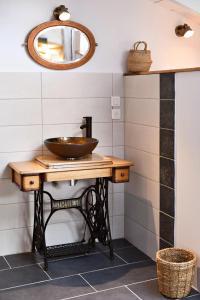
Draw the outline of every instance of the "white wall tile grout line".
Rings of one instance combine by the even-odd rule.
[[[135,171],[130,170],[130,172],[132,175],[136,174],[138,176],[149,180],[150,181],[154,182],[155,183],[160,183],[160,182],[149,177],[145,176],[144,176],[140,174]]]
[[[161,237],[160,238],[160,239],[168,244],[173,247],[174,247],[172,244]]]
[[[136,294],[127,286],[124,287],[129,290],[132,294],[138,298],[138,299],[143,300],[142,298],[141,298]]]
[[[96,292],[98,291],[94,288],[96,287],[94,287],[80,274],[78,274],[84,281],[85,282]]]
[[[131,149],[135,150],[149,154],[153,156],[155,156],[159,158],[160,156],[160,154],[158,154],[144,150],[145,149],[142,149],[128,145],[125,144],[125,147]]]
[[[148,127],[157,129],[161,128],[159,126],[151,125],[138,122],[126,121],[125,122],[126,126],[128,124],[130,124],[138,126]]]
[[[173,162],[175,162],[175,159],[169,158],[165,156],[161,156],[160,154],[160,158],[165,158],[163,159],[169,160]]]
[[[68,100],[79,99],[84,101],[85,100],[90,99],[94,100],[96,99],[100,99],[105,100],[106,98],[109,102],[111,95],[107,95],[109,96],[88,96],[82,97],[84,96],[76,97],[78,96],[74,97],[76,96],[68,97],[57,97],[59,98],[55,97],[54,98],[48,97],[43,97],[44,100],[53,100],[51,101],[56,100],[54,101],[59,100]],[[30,97],[29,99],[31,99]],[[37,97],[36,99],[38,99]],[[3,98],[2,100],[4,100]]]
[[[130,100],[128,99],[132,100],[130,99],[135,100],[153,100],[160,101],[160,98],[156,98],[144,97],[130,97],[126,96],[123,98]]]
[[[159,237],[159,235],[158,235],[154,232],[150,230],[150,229],[145,227],[143,224],[139,223],[137,222],[139,221],[137,221],[133,218],[132,218],[129,216],[125,214],[126,217],[131,221],[138,224],[138,227],[139,226],[143,228],[151,233],[155,236]]]
[[[161,183],[160,184],[160,185],[167,188],[171,190],[175,190],[176,189],[165,185]]]
[[[4,259],[8,265],[11,270],[12,268],[5,256],[3,256]],[[2,271],[1,269],[0,271]]]
[[[174,220],[175,220],[175,217],[171,216],[170,215],[166,213],[161,210],[160,211],[161,213],[169,217]]]

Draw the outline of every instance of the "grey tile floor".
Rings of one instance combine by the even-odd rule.
[[[155,263],[144,254],[124,239],[114,240],[115,258],[112,262],[107,253],[103,247],[99,246],[90,254],[54,260],[50,261],[48,272],[45,272],[42,267],[43,263],[42,258],[38,255],[33,255],[29,253],[0,257],[0,300],[64,300],[68,299],[87,300],[148,300],[161,300],[166,298],[160,295],[157,288],[156,272]],[[193,289],[187,300],[200,300],[200,295]]]

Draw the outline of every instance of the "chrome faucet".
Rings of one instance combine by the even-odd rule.
[[[82,126],[81,124],[80,129],[85,129],[85,136],[89,138],[93,137],[92,136],[92,117],[83,117],[84,120]]]

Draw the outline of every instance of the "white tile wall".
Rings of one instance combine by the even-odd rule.
[[[83,116],[93,116],[93,136],[99,139],[99,144],[95,152],[110,155],[124,156],[124,103],[123,78],[122,74],[106,74],[72,73],[52,72],[50,73],[0,73],[0,138],[2,142],[0,146],[0,238],[1,242],[0,255],[29,251],[31,246],[33,215],[33,193],[22,193],[10,180],[10,171],[8,167],[8,162],[29,160],[43,153],[47,153],[47,149],[43,146],[43,142],[46,138],[58,136],[82,136],[81,126]],[[76,211],[62,211],[54,215],[47,232],[47,239],[49,244],[60,243],[82,239],[83,220]],[[112,232],[115,238],[124,236],[124,185],[109,185],[109,208]],[[78,181],[75,187],[70,187],[67,182],[56,185],[50,184],[46,185],[48,189],[56,199],[79,195],[81,190],[91,182],[88,181]],[[121,97],[121,120],[113,122],[111,116],[111,103],[109,98],[113,95]],[[49,206],[45,204],[45,211],[48,212]]]
[[[159,208],[160,204],[159,193],[159,124],[160,117],[159,98],[160,93],[159,88],[160,84],[159,75],[141,75],[139,76],[127,76],[124,83],[125,87],[125,158],[134,162],[134,167],[131,168],[130,177],[130,182],[126,184],[125,191],[125,237],[136,246],[154,259],[155,259],[155,253],[158,248],[159,234]]]
[[[125,217],[125,236],[129,241],[154,260],[155,260],[156,256],[155,254],[159,249],[159,237],[151,232],[151,231],[144,228],[144,227],[133,221],[133,219],[126,216]]]
[[[51,124],[80,123],[83,116],[93,116],[93,122],[110,122],[112,121],[111,117],[111,113],[110,98],[86,98],[76,99],[70,98],[72,99],[43,99],[43,110],[44,124]]]
[[[155,208],[159,209],[159,183],[139,175],[137,173],[131,172],[130,175],[130,182],[126,184],[126,192],[133,195],[137,196],[138,198],[145,199],[147,205],[153,206]]]
[[[12,72],[2,72],[4,73],[0,73],[0,99],[29,99],[27,98],[34,99],[40,99],[41,97],[41,75],[40,73]]]
[[[127,146],[140,150],[148,152],[154,154],[159,154],[159,128],[152,127],[148,126],[143,126],[143,125],[126,122],[125,125],[125,146]]]
[[[133,171],[139,175],[140,175],[147,178],[157,182],[159,181],[159,156],[151,153],[140,150],[135,149],[131,147],[126,146],[125,155],[132,161],[134,161],[134,166],[130,168]]]
[[[64,73],[52,72],[53,73],[48,72],[42,74],[42,92],[43,98],[85,98],[89,97],[93,98],[110,97],[114,91],[114,87],[112,87],[112,74],[107,74],[73,73],[67,73],[69,74]]]
[[[153,233],[159,236],[159,210],[151,206],[146,204],[146,201],[133,195],[126,193],[125,200],[125,215],[132,219],[133,220],[137,223]]]
[[[0,100],[0,126],[21,125],[31,125],[42,124],[41,100],[39,99],[20,99],[16,100]]]
[[[155,74],[155,75],[148,76],[150,75],[129,76],[125,77],[125,94],[126,98],[132,97],[135,98],[139,98],[146,99],[144,98],[151,99],[159,99],[160,95],[160,87],[159,74]]]
[[[42,144],[42,126],[40,125],[33,125],[31,126],[0,126],[0,140],[2,141],[6,140],[5,141],[4,143],[0,143],[0,152],[11,152],[36,151],[41,150]]]
[[[145,99],[127,98],[125,104],[125,116],[126,122],[136,123],[138,124],[156,127],[159,127],[159,100],[157,99]]]

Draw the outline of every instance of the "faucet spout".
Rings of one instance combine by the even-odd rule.
[[[85,136],[89,138],[93,137],[92,136],[92,117],[83,117],[84,121],[84,122],[80,127],[80,129],[86,129],[85,132]]]

